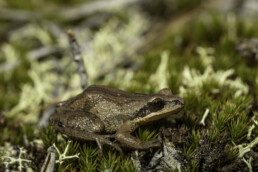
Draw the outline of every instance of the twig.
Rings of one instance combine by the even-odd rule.
[[[62,48],[55,46],[44,46],[39,48],[28,52],[26,57],[28,61],[35,60],[39,60],[45,57],[47,57],[51,55],[52,54],[56,53],[60,53],[62,52]],[[0,73],[5,72],[9,72],[7,71],[13,70],[13,69],[21,64],[21,60],[18,59],[11,62],[7,62],[0,65]]]
[[[9,71],[16,67],[17,66],[21,63],[21,59],[20,61],[19,59],[8,63],[1,64],[0,67],[0,73]]]
[[[60,12],[60,16],[68,20],[75,20],[86,16],[98,11],[105,11],[120,7],[125,6],[130,4],[139,2],[139,0],[109,0],[108,2],[105,0],[97,0],[99,1],[94,1],[90,3],[86,2],[85,4],[81,4],[77,7],[70,9],[66,9]]]
[[[48,153],[46,157],[43,165],[40,172],[53,172],[54,170],[55,161],[56,157],[56,152],[55,148],[51,146],[52,147],[49,147],[47,151]]]
[[[0,17],[1,21],[2,19],[6,20],[23,21],[32,21],[30,20],[41,18],[41,16],[37,13],[29,11],[13,9],[3,9],[3,7],[0,11]]]
[[[71,30],[68,30],[67,33],[69,37],[69,41],[71,50],[73,55],[74,60],[77,64],[77,71],[81,79],[81,86],[83,90],[87,88],[87,84],[88,76],[86,72],[83,59],[81,55],[80,47],[74,35]]]
[[[38,60],[44,57],[46,57],[52,54],[61,52],[63,50],[59,47],[55,46],[43,46],[41,47],[28,52],[27,57],[30,60]]]
[[[39,128],[40,127],[47,126],[48,121],[49,117],[53,114],[56,108],[56,107],[55,105],[51,105],[46,109],[44,110],[43,114],[38,123]]]
[[[38,125],[40,126],[38,127],[47,126],[49,117],[53,114],[56,108],[56,107],[55,103],[54,105],[51,105],[44,110],[43,114],[40,119]],[[59,93],[61,86],[61,80],[60,82],[61,74],[61,68],[60,61],[58,60],[54,60],[55,65],[57,70],[58,76],[58,80],[56,81],[55,88],[53,92],[53,98],[56,98],[59,94]]]

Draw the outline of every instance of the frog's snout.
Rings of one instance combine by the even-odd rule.
[[[175,101],[175,105],[179,105],[184,106],[184,102],[177,100]]]
[[[178,104],[182,105],[183,107],[184,105],[184,99],[183,98],[179,98],[178,100]]]
[[[174,105],[178,105],[183,107],[184,105],[184,100],[182,98],[178,97],[174,100],[173,101]]]

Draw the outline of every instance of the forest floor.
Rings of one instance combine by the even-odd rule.
[[[104,0],[88,1],[77,0],[67,1],[56,0],[49,2],[28,0],[24,1],[2,0],[0,6],[0,171],[40,171],[43,166],[45,171],[50,170],[51,165],[55,164],[54,171],[211,171],[258,171],[258,43],[257,2],[250,0],[229,1],[153,0],[111,0],[108,4]],[[49,116],[54,113],[56,103],[72,97],[82,92],[81,76],[77,71],[77,64],[74,60],[67,30],[71,30],[80,47],[80,55],[88,77],[86,83],[90,85],[96,84],[109,86],[134,93],[156,93],[163,88],[170,88],[174,94],[184,98],[185,108],[177,114],[138,129],[132,134],[144,141],[160,138],[163,147],[144,150],[134,150],[123,148],[125,155],[121,156],[116,150],[105,144],[103,148],[103,156],[99,158],[99,151],[96,142],[77,141],[60,134],[47,124]],[[57,160],[51,159],[54,154]]]

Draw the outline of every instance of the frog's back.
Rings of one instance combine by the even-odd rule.
[[[134,93],[130,93],[123,91],[119,89],[113,88],[108,86],[100,85],[94,85],[90,86],[83,92],[88,95],[88,94],[97,95],[106,95],[113,98],[119,99],[119,98],[124,100],[127,99],[134,99],[132,100],[138,99],[136,100],[142,99],[146,99],[146,96],[150,96],[148,94]]]
[[[136,111],[138,111],[140,107],[144,106],[146,98],[149,95],[133,93],[128,93],[124,91],[106,86],[102,86],[94,85],[89,87],[85,90],[85,94],[90,101],[89,106],[90,107],[89,112],[97,115],[105,125],[105,131],[109,133],[112,133],[116,131],[123,125],[125,121],[132,119]]]

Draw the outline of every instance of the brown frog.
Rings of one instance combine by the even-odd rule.
[[[156,94],[147,94],[131,93],[105,86],[92,85],[83,92],[75,97],[59,103],[54,114],[50,118],[50,125],[54,127],[56,130],[73,138],[81,140],[87,140],[96,141],[101,151],[103,143],[114,147],[121,152],[122,152],[121,148],[116,144],[110,141],[109,138],[114,138],[122,144],[123,146],[134,149],[146,149],[160,146],[160,142],[158,140],[143,142],[130,134],[139,127],[166,117],[178,112],[184,107],[184,102],[182,98],[173,95],[170,89],[166,88],[162,89]]]

